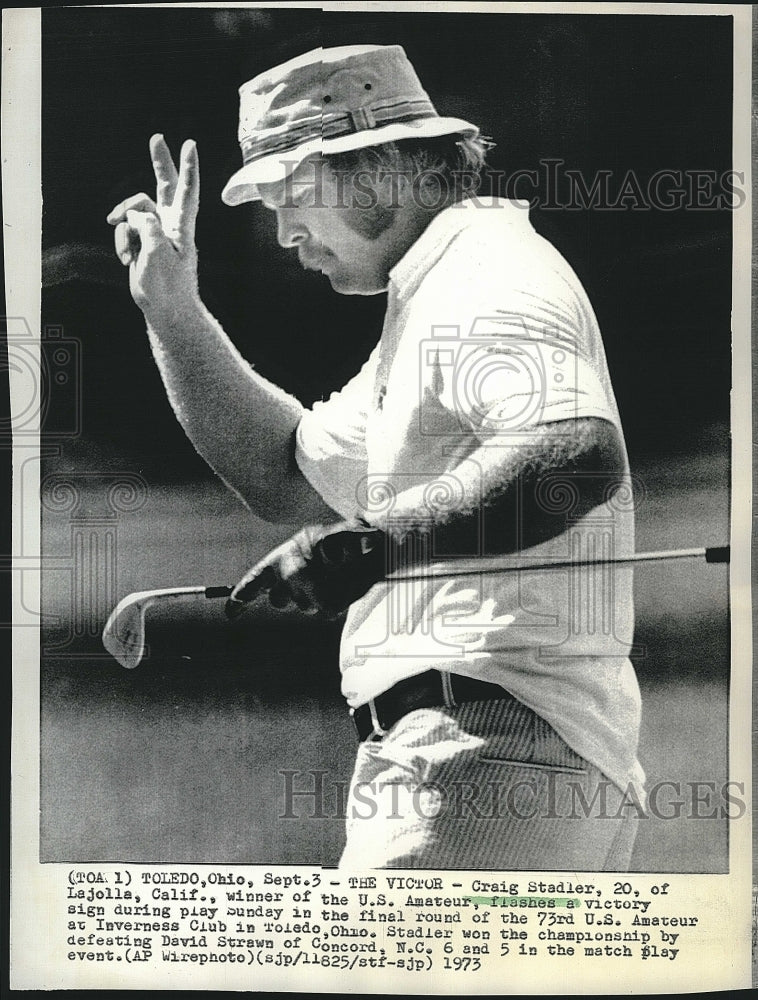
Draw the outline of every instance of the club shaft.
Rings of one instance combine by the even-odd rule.
[[[390,582],[447,578],[479,574],[545,571],[608,565],[612,566],[639,563],[697,558],[703,558],[710,563],[729,563],[729,546],[723,546],[683,549],[654,551],[637,553],[623,557],[602,557],[586,559],[563,560],[513,564],[514,556],[480,557],[474,562],[468,560],[457,566],[430,566],[420,569],[389,573],[385,579]],[[233,589],[229,586],[211,586],[204,589],[204,596],[209,599],[229,597]]]
[[[387,579],[394,582],[418,579],[443,578],[480,574],[545,571],[565,569],[582,569],[595,566],[613,566],[648,562],[695,558],[705,558],[707,562],[729,562],[728,547],[714,547],[656,551],[636,553],[623,557],[602,557],[583,559],[522,562],[514,565],[512,556],[502,557],[482,557],[472,562],[449,568],[443,566],[438,571],[434,566],[426,568],[421,572],[408,571],[394,572],[388,575]]]

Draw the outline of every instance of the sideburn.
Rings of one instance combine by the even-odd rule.
[[[376,240],[393,225],[396,210],[390,207],[379,204],[364,207],[356,206],[346,210],[344,218],[345,224],[356,233],[369,240]]]
[[[349,228],[368,240],[376,240],[393,225],[396,211],[399,207],[396,179],[390,172],[381,176],[374,170],[358,170],[350,177],[347,189],[347,207],[345,221]]]

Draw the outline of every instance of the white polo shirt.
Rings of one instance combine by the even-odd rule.
[[[381,340],[357,375],[343,389],[306,412],[298,428],[296,458],[302,472],[330,506],[346,518],[391,512],[395,494],[425,487],[430,505],[458,505],[492,449],[512,449],[524,443],[539,425],[562,420],[553,430],[570,433],[572,417],[599,417],[621,428],[596,318],[578,278],[556,249],[532,229],[525,202],[465,201],[440,212],[390,274],[387,310]],[[434,668],[498,683],[548,721],[567,743],[624,789],[632,782],[641,799],[644,776],[637,760],[640,713],[640,691],[629,656],[633,631],[632,570],[607,567],[493,574],[377,584],[349,609],[341,641],[342,691],[351,706],[361,705],[404,678]],[[566,518],[566,532],[545,543],[520,551],[519,562],[629,555],[634,551],[632,483],[628,483],[583,519],[572,518],[572,484],[558,475],[544,481],[540,501]],[[486,538],[471,556],[487,553]]]

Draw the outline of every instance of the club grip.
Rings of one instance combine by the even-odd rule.
[[[718,546],[706,548],[705,553],[706,563],[730,563],[730,546]]]

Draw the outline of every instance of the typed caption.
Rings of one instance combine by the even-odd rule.
[[[467,991],[482,990],[505,974],[514,982],[571,980],[582,990],[620,979],[683,988],[695,981],[702,947],[730,931],[712,905],[714,883],[725,889],[730,876],[392,871],[354,873],[315,867],[90,865],[45,867],[48,966],[55,974],[49,985],[141,988],[146,982],[174,989],[186,982],[207,989],[345,988],[374,991],[381,975],[382,988],[407,986],[408,992],[424,992],[432,981],[441,992]]]

